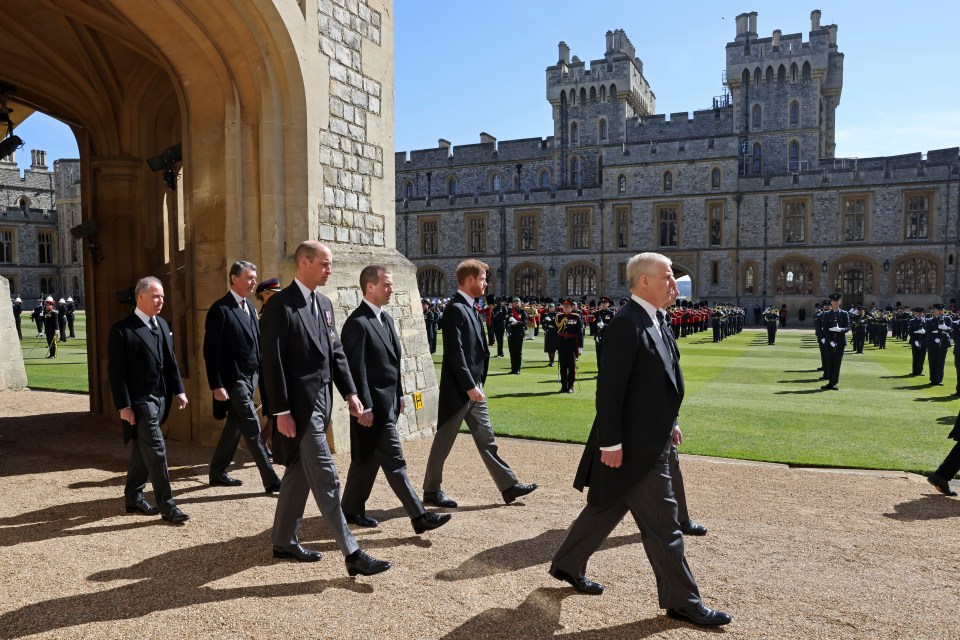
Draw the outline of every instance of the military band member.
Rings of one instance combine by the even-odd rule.
[[[832,307],[822,315],[822,326],[825,336],[827,353],[829,360],[828,368],[829,376],[828,383],[820,388],[826,390],[838,390],[838,381],[843,355],[846,345],[846,335],[850,327],[849,313],[839,307],[842,297],[841,293],[834,293],[829,296]]]
[[[858,306],[850,315],[851,319],[852,343],[853,349],[855,353],[863,354],[866,328],[865,317],[865,312],[862,306]]]
[[[771,306],[766,311],[764,318],[766,325],[768,341],[768,345],[774,345],[780,317],[779,313],[775,307]],[[715,341],[717,341],[715,331]]]
[[[522,349],[527,327],[528,315],[521,305],[521,299],[518,297],[514,297],[512,307],[507,318],[508,347],[511,361],[511,374],[519,375],[521,370],[522,362]]]
[[[561,393],[573,393],[576,376],[576,360],[582,349],[584,341],[584,324],[581,316],[573,311],[573,301],[569,297],[561,300],[562,312],[556,315],[557,339]]]
[[[66,343],[68,339],[66,334],[67,320],[67,314],[66,301],[62,298],[60,298],[57,304],[57,309],[59,333],[60,342]]]
[[[12,309],[18,336],[18,339],[22,341],[21,317],[22,311],[22,301],[20,297],[16,297],[13,302]]]
[[[75,317],[75,310],[76,306],[71,296],[66,299],[66,319],[69,332],[69,338],[75,338],[75,331],[74,327]]]
[[[434,305],[428,300],[425,297],[422,301],[423,314],[430,352],[432,354],[436,352],[437,336],[437,328],[440,316]]]
[[[918,376],[923,375],[923,367],[926,356],[926,321],[924,317],[925,307],[918,306],[913,308],[914,317],[909,320],[907,327],[912,353],[912,367],[911,376]]]
[[[506,329],[507,321],[510,311],[505,301],[502,298],[494,307],[492,311],[491,330],[492,328],[489,345],[492,345],[495,339],[497,349],[497,354],[493,357],[504,358],[504,336]]]
[[[601,354],[603,346],[602,341],[604,331],[606,327],[613,319],[615,312],[611,309],[612,301],[608,296],[602,296],[599,302],[600,306],[599,310],[595,313],[592,325],[597,357],[597,366],[599,370],[601,359]]]
[[[926,321],[927,341],[927,352],[930,377],[930,384],[939,386],[943,385],[944,368],[946,355],[950,345],[951,319],[943,314],[944,304],[937,303],[933,305],[933,316]]]
[[[45,309],[42,318],[44,329],[48,347],[48,354],[47,358],[57,358],[58,338],[57,332],[59,325],[59,316],[53,298],[48,296],[45,301]]]
[[[37,303],[31,315],[31,318],[37,326],[37,338],[44,336],[44,301],[42,297],[37,299]]]
[[[544,350],[548,356],[548,366],[553,367],[555,363],[555,358],[558,345],[555,304],[550,302],[541,318],[541,326],[544,331]]]

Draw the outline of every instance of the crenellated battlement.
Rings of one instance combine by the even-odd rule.
[[[494,164],[507,162],[547,160],[551,157],[553,146],[553,138],[527,138],[499,142],[487,134],[480,134],[488,139],[479,143],[453,146],[447,141],[441,139],[438,148],[426,149],[395,153],[395,167],[397,172],[420,171],[462,167],[480,164]]]
[[[665,114],[647,115],[632,119],[627,123],[627,143],[652,142],[718,137],[732,134],[734,113],[732,107],[694,111],[692,119],[688,112],[669,113],[669,120]]]

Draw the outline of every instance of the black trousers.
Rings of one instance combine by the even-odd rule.
[[[558,359],[560,379],[562,390],[573,389],[576,378],[576,346],[566,346],[561,342],[558,351]]]
[[[672,486],[677,504],[678,510],[678,522],[683,523],[690,520],[686,500],[683,479],[679,464],[679,453],[676,446],[671,445],[671,450],[669,458],[669,466]]]
[[[248,451],[258,467],[264,487],[274,484],[279,478],[270,462],[265,446],[260,436],[261,423],[253,402],[253,393],[257,386],[257,375],[255,374],[249,379],[239,379],[229,390],[228,413],[225,424],[210,464],[210,476],[215,477],[225,473],[233,460],[241,437],[244,439]]]
[[[912,375],[923,375],[923,368],[926,355],[926,347],[923,341],[916,338],[913,338],[911,342],[912,356]],[[920,346],[916,346],[916,342],[920,342]]]
[[[504,355],[503,351],[505,327],[501,324],[500,326],[494,325],[491,334],[491,346],[493,343],[493,339],[495,339],[497,347],[497,351],[496,355],[500,357]]]
[[[960,440],[953,447],[935,473],[936,475],[949,481],[953,479],[960,470]]]
[[[48,357],[56,357],[57,351],[56,329],[50,329],[46,329],[45,333],[48,346]]]
[[[775,323],[767,323],[767,330],[768,344],[775,344],[776,335],[777,327]]]
[[[825,369],[825,373],[827,373],[830,385],[837,386],[839,377],[841,365],[845,348],[845,345],[838,344],[837,347],[831,347],[828,341],[827,348],[827,357],[829,372]]]
[[[933,384],[942,384],[944,374],[945,360],[948,347],[941,344],[928,347],[928,361],[930,373],[930,382]]]
[[[152,485],[157,506],[163,514],[167,514],[175,507],[169,477],[165,443],[161,429],[160,421],[165,409],[165,398],[149,395],[146,399],[133,402],[132,409],[136,418],[136,429],[135,436],[131,443],[131,452],[124,492],[126,504],[131,506],[143,492],[148,478]]]
[[[511,371],[518,372],[521,370],[522,362],[522,351],[524,339],[524,333],[515,334],[511,333],[508,337],[508,346],[511,363]]]

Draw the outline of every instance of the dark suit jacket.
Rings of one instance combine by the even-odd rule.
[[[598,506],[622,496],[646,475],[666,445],[676,422],[683,395],[684,384],[679,365],[673,366],[670,338],[661,339],[652,319],[639,304],[631,300],[614,317],[604,332],[604,345],[596,396],[596,417],[575,477],[574,486],[581,491],[589,485],[588,502]],[[600,447],[614,446],[619,443],[623,446],[623,465],[615,470],[601,463]]]
[[[390,328],[383,326],[368,303],[362,302],[344,323],[341,335],[344,351],[348,359],[350,371],[360,400],[365,408],[372,408],[374,421],[372,427],[362,427],[355,417],[351,417],[351,441],[354,450],[359,448],[366,452],[372,451],[376,446],[382,429],[395,423],[399,414],[400,400],[403,393],[400,378],[400,366],[401,348],[394,327],[392,318],[384,314],[384,319]]]
[[[256,314],[241,310],[232,293],[228,292],[225,296],[215,302],[208,311],[206,318],[203,351],[209,388],[213,390],[219,388],[230,389],[241,377],[248,379],[255,373],[260,372],[259,335],[259,322]],[[226,407],[228,403],[214,400],[214,418],[221,419],[226,416]],[[248,299],[246,305],[250,312],[252,308]]]
[[[311,417],[318,398],[326,386],[334,382],[343,397],[356,393],[342,345],[336,332],[331,301],[321,293],[316,294],[320,319],[314,317],[298,285],[293,281],[288,287],[273,296],[269,304],[265,305],[261,321],[262,372],[272,414],[290,412],[296,424],[297,438],[287,438],[277,433],[274,437],[274,458],[278,463],[289,464],[297,459],[300,439],[311,425]],[[326,407],[328,417],[332,408]]]
[[[467,392],[476,386],[485,382],[489,360],[489,351],[482,323],[474,308],[459,292],[451,300],[444,311],[441,320],[441,326],[443,334],[443,355],[439,388],[438,427],[440,427],[468,402]]]
[[[170,410],[172,397],[185,392],[173,349],[172,336],[169,326],[162,317],[157,316],[157,322],[161,336],[162,356],[162,367],[156,339],[148,326],[135,314],[131,313],[111,328],[108,340],[108,373],[116,410],[132,407],[135,402],[141,402],[160,388],[165,388],[165,410],[160,422],[164,422]],[[124,423],[125,443],[136,433],[133,426]],[[162,375],[163,385],[159,384]]]

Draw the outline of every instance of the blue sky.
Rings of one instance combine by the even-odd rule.
[[[502,140],[551,135],[550,109],[545,97],[545,68],[557,62],[557,42],[566,41],[573,54],[588,62],[603,56],[605,31],[624,28],[636,48],[656,97],[658,113],[687,112],[710,106],[713,96],[720,94],[725,44],[734,39],[736,14],[757,10],[759,37],[768,37],[778,27],[784,34],[809,32],[811,9],[822,10],[821,24],[838,24],[838,49],[844,53],[844,88],[837,114],[837,156],[854,157],[904,154],[960,145],[960,49],[957,45],[960,2],[904,2],[848,0],[810,4],[695,0],[681,3],[616,0],[593,2],[558,0],[498,0],[442,2],[438,0],[395,0],[396,149],[404,151],[434,147],[442,137],[456,145],[477,143],[482,130]],[[39,114],[27,119],[16,131],[27,142],[16,158],[22,166],[30,164],[29,149],[45,148],[48,161],[79,155],[70,129]]]

